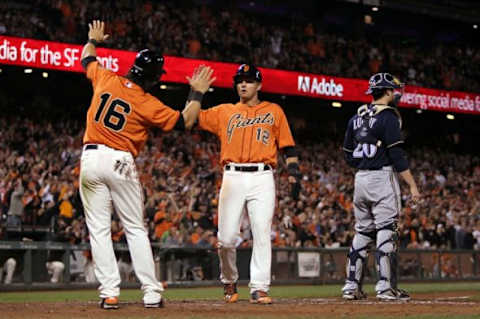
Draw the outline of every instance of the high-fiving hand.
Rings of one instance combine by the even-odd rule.
[[[204,65],[200,65],[200,66],[196,68],[192,76],[193,77],[186,77],[193,91],[198,91],[204,94],[208,90],[210,86],[216,79],[216,77],[212,77],[214,70],[210,67]]]
[[[89,40],[94,40],[99,43],[104,42],[109,36],[108,34],[104,34],[105,24],[103,21],[97,20],[93,20],[92,23],[89,23],[89,29],[88,36]]]

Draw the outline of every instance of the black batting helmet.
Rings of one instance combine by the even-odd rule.
[[[368,95],[369,95],[373,93],[374,91],[384,89],[399,89],[404,87],[404,83],[401,82],[395,77],[389,73],[377,73],[370,77],[369,81],[369,85],[368,90],[364,93]]]
[[[143,82],[148,81],[154,81],[159,79],[162,74],[166,73],[163,68],[164,64],[164,57],[160,54],[152,50],[148,49],[143,49],[137,53],[134,63],[131,68],[130,72],[133,76],[138,78],[142,80]]]
[[[244,79],[253,80],[258,82],[262,82],[262,76],[260,72],[255,66],[247,64],[242,64],[237,70],[237,71],[233,77],[234,85],[234,86],[239,83]]]

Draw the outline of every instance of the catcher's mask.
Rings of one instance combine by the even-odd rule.
[[[400,99],[403,94],[405,84],[399,81],[400,80],[389,73],[377,73],[370,77],[368,90],[364,93],[369,95],[379,91],[379,90],[392,89],[394,96],[392,103],[395,106],[397,106]]]

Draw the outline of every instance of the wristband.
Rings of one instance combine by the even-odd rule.
[[[203,98],[204,94],[198,91],[194,91],[191,89],[187,99],[189,101],[199,101],[197,102],[201,103]]]
[[[94,46],[98,46],[99,42],[97,40],[93,39],[89,39],[88,42],[89,43],[93,44]]]
[[[295,146],[287,146],[282,149],[284,153],[286,158],[293,157],[298,157],[298,155]]]

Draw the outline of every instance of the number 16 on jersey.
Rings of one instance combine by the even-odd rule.
[[[122,131],[125,126],[127,121],[126,116],[131,113],[131,108],[129,104],[121,99],[115,97],[109,104],[105,114],[103,118],[103,125],[108,128],[112,130],[117,132]],[[107,103],[111,96],[111,93],[104,93],[100,96],[101,102],[95,115],[95,122],[99,122],[103,111]]]

